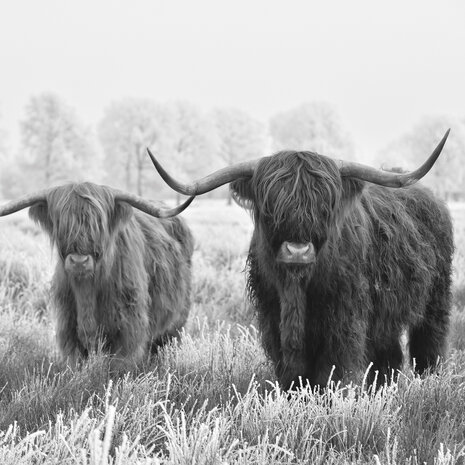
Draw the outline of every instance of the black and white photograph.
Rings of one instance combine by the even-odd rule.
[[[18,0],[0,3],[0,465],[465,465],[465,5],[464,1],[274,0],[133,0]]]

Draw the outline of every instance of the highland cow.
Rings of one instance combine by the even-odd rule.
[[[57,341],[62,354],[75,362],[77,356],[86,356],[101,343],[107,352],[114,355],[113,364],[118,367],[140,362],[150,349],[154,349],[176,335],[185,323],[190,308],[191,260],[194,239],[184,221],[175,216],[188,206],[192,197],[179,207],[171,210],[128,193],[90,183],[80,183],[55,187],[8,203],[0,208],[0,217],[30,206],[29,214],[48,234],[58,253],[58,260],[52,283],[52,294],[57,313]]]
[[[404,330],[408,332],[410,354],[419,373],[436,364],[439,357],[444,355],[449,322],[453,236],[450,216],[446,205],[427,188],[414,184],[430,170],[444,146],[448,131],[428,160],[416,171],[400,173],[378,170],[368,166],[337,160],[311,152],[287,151],[222,169],[190,185],[179,183],[168,174],[151,154],[152,161],[160,174],[172,188],[184,194],[200,195],[228,182],[234,199],[243,207],[251,210],[255,226],[247,260],[249,296],[256,309],[263,347],[273,362],[281,385],[286,388],[308,382],[312,386],[325,387],[329,379],[345,381],[364,372],[372,362],[369,380],[388,378],[401,367],[404,358],[399,338]]]

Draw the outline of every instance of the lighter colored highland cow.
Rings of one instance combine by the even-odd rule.
[[[192,198],[180,207],[170,210],[136,196],[90,183],[62,185],[9,203],[0,208],[0,217],[30,206],[29,214],[48,234],[58,253],[58,260],[52,283],[52,294],[56,309],[57,324],[56,329],[58,345],[62,355],[74,361],[80,356],[86,356],[101,342],[105,350],[114,356],[114,366],[125,366],[139,362],[149,353],[177,334],[187,320],[190,304],[191,276],[191,260],[193,249],[193,238],[184,221],[178,217],[170,217],[181,211],[191,202]]]

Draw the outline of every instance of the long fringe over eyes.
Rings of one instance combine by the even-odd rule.
[[[96,252],[95,247],[99,244],[104,246],[110,233],[110,221],[114,214],[114,199],[110,189],[100,186],[95,186],[89,183],[65,185],[51,192],[48,200],[49,214],[53,224],[52,241],[59,246],[59,253],[67,253],[72,252],[84,254]],[[61,251],[60,247],[66,249]]]
[[[342,192],[342,183],[338,168],[332,160],[307,152],[281,152],[273,157],[263,159],[251,181],[255,195],[256,214],[264,217],[273,225],[274,229],[281,229],[285,226],[293,235],[303,235],[311,237],[325,235],[335,222],[336,207],[340,204]]]

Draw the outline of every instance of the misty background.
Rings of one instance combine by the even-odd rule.
[[[12,198],[35,190],[69,181],[95,181],[153,198],[174,198],[154,170],[145,151],[149,146],[169,172],[186,182],[225,165],[270,154],[281,149],[301,149],[378,166],[411,169],[424,162],[449,127],[452,131],[441,158],[423,181],[449,201],[465,200],[465,3],[458,0],[393,2],[383,4],[366,0],[345,1],[243,1],[184,0],[88,1],[20,0],[0,6],[0,198]],[[227,198],[227,188],[211,195]]]

